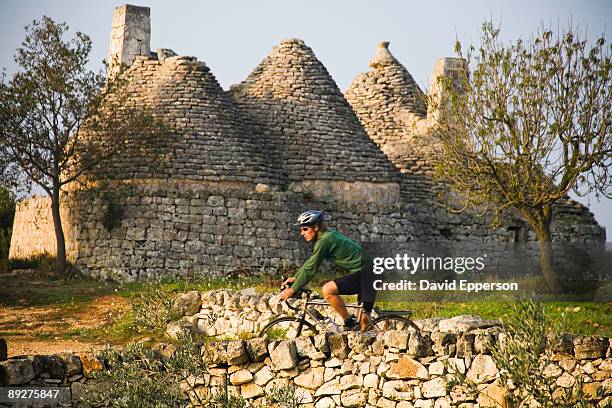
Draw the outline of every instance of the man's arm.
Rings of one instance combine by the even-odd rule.
[[[312,255],[308,259],[298,271],[293,280],[292,286],[282,291],[280,295],[281,300],[285,300],[291,297],[300,289],[312,279],[321,263],[325,258],[328,252],[329,248],[328,244],[324,241],[319,240],[315,245]],[[288,282],[290,278],[286,282]]]

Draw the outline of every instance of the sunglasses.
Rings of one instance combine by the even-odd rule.
[[[300,231],[303,232],[307,231],[312,229],[312,227],[304,226],[302,227],[300,227]]]

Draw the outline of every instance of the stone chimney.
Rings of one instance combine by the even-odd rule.
[[[429,96],[434,106],[429,105],[428,114],[428,121],[433,122],[440,120],[442,110],[448,109],[448,103],[447,96],[443,86],[439,80],[442,77],[448,77],[458,89],[462,87],[465,74],[469,75],[467,61],[462,58],[456,58],[446,57],[438,60],[434,66],[430,83]]]
[[[115,7],[113,14],[112,25],[109,48],[109,57],[108,61],[112,72],[112,67],[122,63],[129,65],[132,63],[137,55],[150,55],[150,35],[151,31],[150,16],[150,8],[126,4]]]

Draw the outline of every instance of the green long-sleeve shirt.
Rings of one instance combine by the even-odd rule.
[[[336,230],[327,230],[323,232],[315,243],[313,253],[298,271],[295,277],[296,281],[292,284],[291,288],[295,291],[297,291],[312,279],[317,271],[322,261],[326,259],[341,268],[353,273],[360,272],[362,263],[362,250],[361,246]]]

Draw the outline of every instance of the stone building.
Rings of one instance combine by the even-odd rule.
[[[244,81],[225,92],[205,63],[194,57],[180,56],[165,48],[150,52],[150,9],[126,5],[115,8],[109,59],[130,64],[129,76],[135,102],[148,105],[168,124],[168,133],[142,148],[119,157],[88,187],[65,192],[63,213],[68,255],[87,275],[120,281],[164,276],[190,276],[255,271],[274,274],[301,263],[309,250],[291,225],[298,214],[308,208],[326,209],[329,224],[364,244],[402,245],[405,250],[421,251],[430,246],[454,256],[488,255],[487,271],[519,267],[526,272],[535,267],[524,259],[537,253],[534,235],[517,216],[498,229],[491,229],[488,218],[468,213],[452,214],[435,204],[435,192],[445,188],[432,180],[430,156],[435,152],[435,141],[427,132],[438,113],[427,111],[424,95],[403,65],[390,53],[387,42],[380,45],[367,73],[358,76],[343,95],[315,53],[299,39],[283,40]],[[26,257],[40,251],[54,251],[54,237],[47,200],[38,198],[18,204],[10,257]],[[568,199],[556,207],[553,229],[557,243],[571,242],[588,247],[602,247],[606,235],[586,207]],[[448,75],[463,67],[460,60],[448,58],[438,61],[433,74]]]

